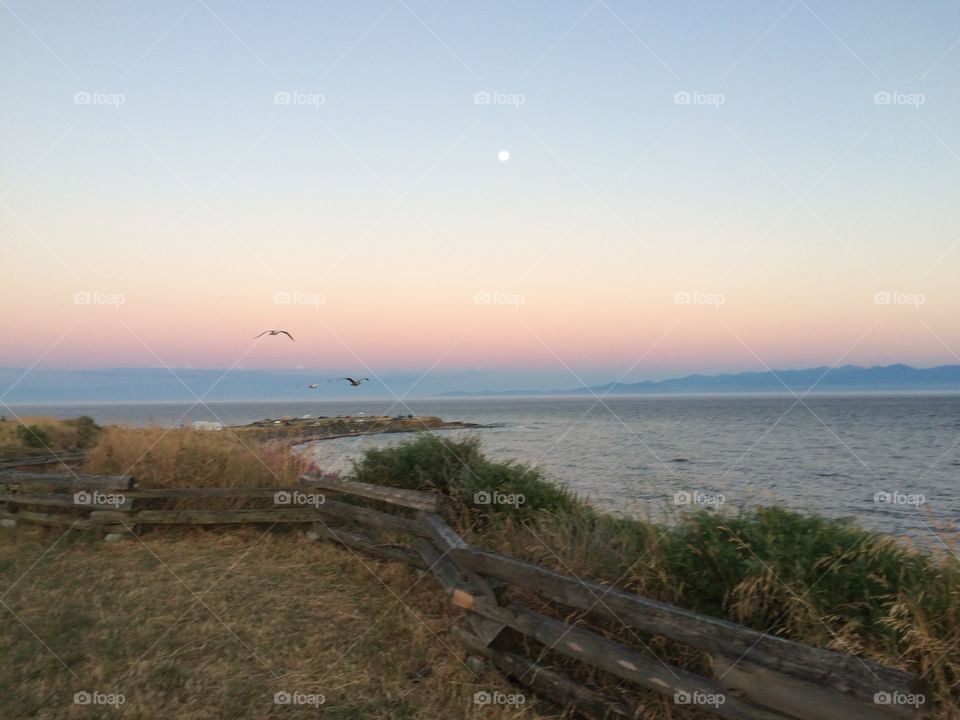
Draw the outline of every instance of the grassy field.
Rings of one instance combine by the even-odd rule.
[[[0,535],[0,578],[9,631],[0,642],[0,693],[20,713],[3,717],[97,717],[96,708],[73,706],[73,692],[124,692],[128,717],[240,717],[305,716],[315,709],[273,705],[274,692],[323,693],[326,717],[515,717],[518,708],[474,706],[475,691],[523,692],[492,671],[477,679],[462,663],[463,654],[447,633],[458,621],[431,578],[420,579],[406,567],[376,562],[343,549],[305,541],[298,532],[153,530],[126,544],[106,545],[88,537],[21,526]],[[797,641],[856,654],[925,678],[939,704],[931,718],[960,718],[960,562],[956,553],[927,554],[842,522],[770,507],[737,512],[693,511],[669,526],[601,514],[573,495],[546,482],[536,468],[486,460],[475,441],[455,442],[426,434],[396,447],[369,451],[353,470],[357,480],[437,492],[447,496],[447,517],[471,542]],[[290,485],[308,467],[305,459],[292,457],[289,441],[253,442],[230,432],[106,428],[82,467],[89,473],[134,473],[141,487]],[[656,639],[645,639],[662,657],[693,671],[710,672],[706,655]],[[649,692],[634,696],[649,720],[700,718]],[[636,634],[581,616],[578,622],[628,645]],[[545,660],[592,684],[608,682],[550,653]],[[554,717],[528,693],[522,716]],[[476,500],[483,492],[524,502],[487,504]],[[522,600],[551,614],[557,610],[526,596]]]
[[[1,530],[0,555],[4,631],[0,636],[0,694],[3,720],[50,718],[317,718],[317,705],[275,705],[275,693],[300,693],[303,701],[323,701],[321,717],[341,719],[513,718],[517,708],[474,704],[475,692],[520,693],[492,669],[476,675],[461,662],[465,656],[448,634],[456,619],[434,581],[398,564],[378,562],[327,543],[310,543],[298,532],[276,533],[254,530],[153,532],[127,543],[105,544],[98,538],[20,525],[16,530]],[[73,704],[77,692],[124,695],[123,707]],[[523,718],[555,718],[527,694]]]

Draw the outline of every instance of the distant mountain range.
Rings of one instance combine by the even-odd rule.
[[[629,383],[615,382],[585,387],[548,390],[487,390],[506,376],[516,389],[527,381],[512,374],[454,371],[424,374],[412,371],[384,372],[379,378],[370,372],[371,381],[356,388],[336,379],[351,372],[330,370],[222,369],[177,369],[172,371],[161,368],[120,368],[69,370],[0,368],[0,398],[7,404],[62,404],[96,402],[190,402],[199,397],[206,401],[263,401],[392,400],[414,391],[416,397],[479,397],[508,396],[750,393],[821,392],[960,392],[960,364],[922,369],[901,365],[868,368],[853,366],[714,375],[693,375],[674,379]],[[316,390],[307,388],[310,383],[320,383]]]
[[[812,390],[818,392],[868,392],[872,391],[907,392],[960,391],[960,365],[947,365],[930,368],[915,368],[901,363],[887,366],[866,367],[847,365],[833,368],[823,367],[799,370],[781,370],[713,375],[693,375],[672,379],[631,383],[613,382],[596,386],[544,391],[524,390],[468,392],[447,392],[442,395],[450,397],[494,396],[640,394],[753,393],[806,392]]]

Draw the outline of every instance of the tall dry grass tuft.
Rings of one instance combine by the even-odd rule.
[[[262,487],[295,485],[300,475],[308,469],[310,462],[301,456],[294,455],[289,442],[276,441],[260,444],[248,438],[242,440],[230,431],[199,431],[180,429],[110,427],[105,429],[96,445],[88,454],[82,472],[93,474],[133,474],[139,488]]]

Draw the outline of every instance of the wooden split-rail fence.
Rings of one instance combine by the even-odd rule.
[[[100,529],[115,540],[140,527],[165,524],[216,525],[239,523],[306,524],[309,539],[327,539],[388,560],[405,562],[434,577],[466,620],[452,633],[472,654],[481,655],[516,682],[557,703],[589,718],[642,718],[643,689],[730,720],[885,720],[921,717],[929,711],[932,698],[910,674],[854,656],[800,644],[468,544],[442,518],[442,498],[434,494],[309,475],[302,476],[298,487],[239,488],[139,489],[131,476],[91,476],[6,470],[0,474],[0,521],[9,526],[22,522]],[[663,640],[707,654],[711,671],[701,675],[666,661],[646,648]],[[595,622],[592,628],[560,619],[578,614]],[[543,662],[547,650],[574,661],[563,663]],[[568,668],[585,667],[595,672],[579,673]],[[608,630],[598,633],[597,622]]]

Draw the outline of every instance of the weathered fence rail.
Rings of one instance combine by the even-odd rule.
[[[377,485],[312,475],[303,475],[300,481],[303,486],[314,487],[355,496],[382,501],[397,506],[435,512],[441,508],[441,499],[438,495],[426,492],[400,489]]]
[[[39,466],[58,464],[63,464],[77,462],[83,459],[85,453],[78,451],[79,452],[63,453],[58,455],[30,456],[10,459],[0,462],[0,469],[12,469],[20,467]]]
[[[16,521],[101,529],[115,536],[140,526],[178,524],[211,525],[244,523],[307,524],[309,539],[326,539],[378,557],[406,563],[432,575],[463,614],[468,627],[455,628],[454,636],[472,652],[482,655],[509,677],[561,705],[574,707],[583,716],[601,718],[641,718],[637,697],[648,690],[726,719],[741,720],[892,720],[921,717],[929,708],[929,694],[922,706],[884,701],[888,698],[924,695],[924,690],[908,673],[846,654],[796,643],[468,544],[441,518],[442,498],[433,494],[308,475],[294,488],[224,488],[140,489],[130,476],[85,476],[7,471],[0,474],[0,515],[8,526]],[[670,663],[653,653],[637,634],[667,639],[708,655],[713,672],[707,677]],[[546,658],[555,652],[610,679],[605,690],[565,674]],[[185,508],[193,502],[256,502],[272,498],[273,504],[265,507]],[[605,632],[562,619],[572,613],[602,622]],[[526,656],[521,637],[542,647],[537,659]],[[522,604],[522,595],[541,599],[539,610]],[[115,502],[113,507],[84,503],[97,493],[96,499]],[[345,498],[337,500],[311,493],[316,489]],[[622,691],[624,680],[641,693]]]

